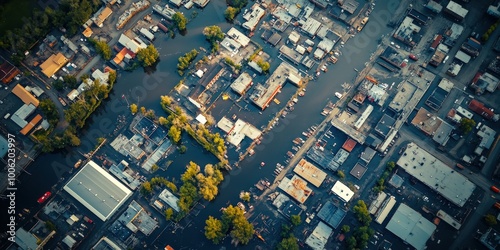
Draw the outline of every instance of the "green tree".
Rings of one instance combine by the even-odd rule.
[[[233,228],[230,233],[231,236],[242,244],[247,244],[253,236],[254,232],[254,228],[252,224],[243,216],[239,216],[234,219],[232,223],[233,223]]]
[[[176,126],[172,125],[169,130],[168,133],[169,138],[175,143],[178,143],[181,139],[181,130]]]
[[[353,236],[349,237],[346,241],[347,247],[349,249],[356,249],[357,243],[356,238]]]
[[[212,52],[214,52],[218,51],[219,47],[219,46],[218,42],[223,40],[224,38],[224,34],[219,26],[214,25],[212,26],[208,26],[204,28],[203,33],[205,36],[206,40],[210,42],[211,46]]]
[[[291,221],[292,225],[296,227],[296,226],[300,225],[301,221],[301,219],[300,215],[293,215],[289,218],[291,218]]]
[[[215,244],[219,244],[222,239],[224,238],[225,234],[223,230],[223,226],[221,221],[211,216],[208,216],[210,217],[206,220],[205,233],[206,238],[210,240]]]
[[[151,168],[151,172],[156,172],[159,168],[160,167],[156,164],[153,164]]]
[[[459,128],[460,130],[464,135],[469,133],[475,127],[476,123],[473,119],[466,118],[462,118],[460,121]]]
[[[268,73],[270,68],[270,63],[266,61],[260,60],[258,62],[257,60],[257,65],[261,68],[263,72]]]
[[[96,39],[89,38],[89,40],[94,46],[98,54],[102,56],[104,60],[110,60],[111,58],[111,49],[109,45],[106,42],[102,41],[94,40]]]
[[[69,87],[72,89],[74,89],[78,87],[77,80],[75,76],[71,75],[65,75],[63,78],[64,81],[67,85]]]
[[[341,229],[341,230],[343,233],[347,233],[351,230],[350,229],[349,225],[343,225]]]
[[[288,236],[290,237],[284,238],[283,238],[277,247],[277,250],[299,250],[299,246],[296,238],[292,235]]]
[[[144,182],[141,186],[141,190],[140,191],[143,196],[146,196],[152,193],[152,186],[150,182],[148,181]]]
[[[186,153],[187,149],[188,148],[184,145],[181,145],[179,149],[179,153],[182,154]]]
[[[156,48],[155,48],[153,44],[151,44],[146,47],[147,48],[141,49],[137,52],[137,57],[139,61],[144,67],[148,67],[151,66],[156,63],[160,55]]]
[[[48,121],[51,126],[55,126],[59,120],[59,113],[57,108],[55,104],[51,99],[47,98],[40,100],[39,105],[40,108],[42,112],[48,120]]]
[[[249,192],[243,192],[240,196],[240,198],[244,201],[249,202],[251,198],[251,196]]]
[[[484,218],[484,219],[487,224],[487,225],[491,227],[496,225],[497,223],[496,217],[495,216],[491,214],[487,214]]]
[[[181,12],[176,12],[172,17],[174,23],[179,30],[182,31],[186,30],[187,19],[185,17]]]
[[[228,7],[227,8],[224,13],[224,17],[229,21],[232,22],[238,13],[239,11],[239,9],[238,9],[230,6]]]
[[[142,107],[140,108],[141,114],[145,115],[147,111],[145,107]]]
[[[173,213],[174,213],[172,208],[169,208],[165,210],[165,217],[167,221],[171,220],[173,215]]]
[[[59,80],[55,80],[52,84],[52,86],[58,91],[60,91],[64,90],[64,82],[58,79]]]
[[[136,104],[132,103],[130,106],[130,110],[133,116],[134,115],[138,112],[138,106]]]
[[[364,201],[362,200],[358,200],[357,204],[354,206],[353,210],[356,215],[359,222],[364,225],[369,225],[371,222],[371,218],[366,205]]]

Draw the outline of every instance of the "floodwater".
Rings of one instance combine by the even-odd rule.
[[[204,221],[210,215],[220,217],[219,209],[229,203],[234,204],[238,202],[240,190],[247,190],[263,177],[273,179],[274,164],[284,162],[286,152],[292,147],[292,140],[312,125],[320,123],[324,117],[319,114],[328,100],[336,100],[334,92],[341,92],[343,82],[352,83],[358,73],[354,69],[363,69],[365,64],[370,58],[370,54],[376,50],[382,35],[389,35],[390,28],[386,26],[391,13],[397,8],[397,1],[379,1],[376,5],[369,22],[361,33],[349,40],[341,50],[342,54],[337,64],[330,66],[327,73],[322,73],[319,78],[308,85],[306,95],[300,98],[294,110],[272,130],[264,135],[262,142],[256,149],[256,154],[244,160],[238,168],[227,174],[216,199],[208,204],[198,215],[191,226],[174,234],[166,229],[154,244],[161,247],[169,244],[175,248],[199,249],[204,246],[211,246],[203,234]],[[155,110],[157,115],[163,114],[159,104],[159,97],[168,93],[181,79],[176,72],[177,58],[193,48],[208,47],[202,33],[203,27],[211,25],[220,25],[223,31],[227,31],[231,25],[224,21],[223,15],[226,5],[224,1],[213,1],[203,10],[196,10],[200,13],[188,25],[188,33],[184,36],[178,35],[173,39],[167,39],[161,36],[154,42],[161,55],[161,60],[154,73],[146,74],[140,69],[130,72],[120,72],[118,80],[111,95],[89,122],[87,128],[82,133],[82,146],[76,150],[69,152],[41,155],[27,170],[30,174],[21,176],[16,199],[17,210],[21,212],[22,208],[39,209],[36,199],[55,185],[66,181],[75,162],[82,157],[78,151],[87,152],[93,149],[96,143],[96,138],[110,134],[115,128],[118,115],[130,116],[127,107],[127,102]],[[198,154],[195,145],[188,145],[188,153],[178,157],[164,175],[178,178],[186,163],[191,160],[203,165],[214,161],[214,157],[209,154]],[[292,87],[285,87],[278,97],[282,102],[286,102],[287,95],[292,93]],[[1,200],[1,207],[7,207],[6,200]],[[260,162],[266,162],[266,166],[259,170]],[[160,228],[152,235],[157,235],[164,229]],[[4,225],[6,216],[0,216]],[[262,43],[257,35],[253,38]],[[273,66],[278,65],[276,59]]]

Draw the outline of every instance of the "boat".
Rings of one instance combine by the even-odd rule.
[[[303,142],[304,141],[300,138],[295,138],[293,141],[294,144],[299,145],[297,144],[302,144]]]
[[[287,154],[288,157],[290,158],[294,157],[294,154],[292,152],[288,151]]]
[[[281,115],[282,118],[285,118],[288,113],[287,111],[283,111]]]
[[[261,164],[261,167],[265,166],[265,162],[261,162],[260,166]]]
[[[275,174],[277,175],[281,172],[276,169],[274,172],[274,174]]]
[[[246,213],[246,209],[244,204],[242,202],[238,202],[237,205],[243,212],[244,213]]]
[[[300,91],[298,94],[299,97],[303,97],[305,95],[305,91]]]
[[[80,158],[76,163],[75,162],[74,168],[77,168],[81,165],[82,161]]]
[[[312,127],[311,125],[311,130],[314,131],[317,129],[317,126],[313,125]]]
[[[279,163],[277,163],[276,166],[278,167],[283,166]]]
[[[295,146],[293,146],[292,149],[293,150],[296,152],[300,149],[299,148]]]
[[[306,132],[302,132],[302,136],[303,135],[307,137],[311,136],[310,135],[310,133]]]
[[[265,189],[265,185],[264,187],[261,183],[257,183],[256,182],[255,187],[261,191],[263,191]]]

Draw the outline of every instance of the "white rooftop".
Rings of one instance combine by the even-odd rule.
[[[174,211],[179,212],[180,210],[178,206],[178,200],[180,200],[167,189],[165,189],[159,194],[158,198],[162,201],[168,204]]]
[[[62,188],[88,209],[92,212],[100,219],[104,221],[111,217],[116,210],[132,195],[132,191],[130,190],[93,161],[90,161]]]
[[[252,77],[247,73],[245,72],[241,74],[240,75],[231,85],[231,89],[241,95],[245,93],[245,92],[252,83]]]
[[[246,47],[250,42],[250,38],[245,35],[237,29],[233,27],[227,32],[227,36],[230,37],[237,42],[243,47]]]
[[[352,197],[353,197],[354,193],[350,188],[341,182],[339,181],[337,181],[331,189],[332,192],[344,201],[347,202],[349,202]]]
[[[333,229],[326,224],[320,221],[319,223],[308,238],[306,240],[306,244],[314,250],[321,250],[325,249],[325,246],[328,241],[329,238],[333,231]]]
[[[386,227],[390,231],[405,242],[409,244],[418,250],[422,250],[426,248],[426,243],[435,230],[437,226],[426,219],[419,213],[408,206],[402,203],[398,208]]]
[[[435,157],[412,142],[407,145],[406,149],[397,162],[398,166],[433,190],[439,193],[444,197],[456,205],[462,207],[472,194],[476,187],[476,185],[474,184],[465,177],[451,168],[441,161],[435,158]]]
[[[469,63],[470,59],[471,61],[471,56],[465,53],[460,50],[456,53],[455,58],[458,60],[463,62],[464,63]]]
[[[468,10],[464,8],[459,4],[453,1],[450,1],[446,7],[446,9],[450,11],[463,18],[468,14]]]

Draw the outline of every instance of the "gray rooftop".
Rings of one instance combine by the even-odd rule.
[[[347,213],[347,211],[343,210],[336,206],[330,201],[327,201],[322,207],[320,211],[317,213],[318,217],[331,227],[335,229],[338,228],[338,227]]]
[[[332,233],[333,229],[324,223],[320,221],[316,228],[315,228],[311,234],[306,240],[306,244],[314,250],[321,250],[325,249],[325,246],[328,241],[328,239]]]
[[[385,137],[383,138],[387,137],[390,132],[394,126],[396,122],[397,121],[393,118],[385,114],[384,115],[377,124],[375,128],[375,131],[381,135]]]
[[[63,188],[67,192],[83,205],[97,216],[101,220],[105,221],[133,194],[130,190],[93,161],[89,161]]]
[[[418,250],[425,249],[426,247],[426,243],[436,228],[436,225],[435,225],[426,219],[419,213],[408,206],[402,203],[398,208],[386,227],[390,231],[398,237]]]
[[[412,142],[407,145],[406,149],[397,162],[398,166],[433,190],[441,194],[445,198],[459,207],[463,207],[466,202],[472,194],[476,187],[476,185],[474,184],[461,174],[456,172],[450,167],[435,157]]]
[[[433,136],[433,140],[437,143],[443,146],[448,142],[450,135],[454,128],[453,126],[448,123],[444,121],[442,121],[442,122],[435,132]]]

